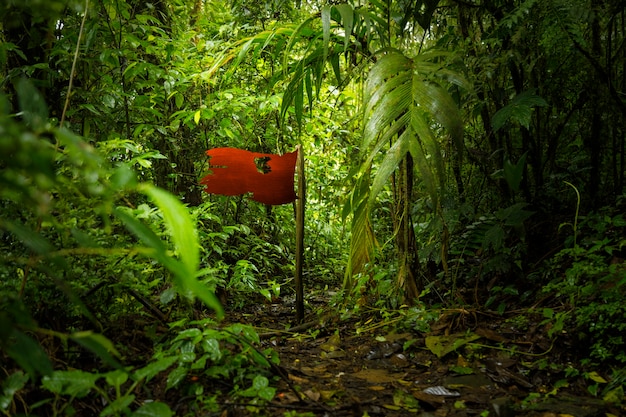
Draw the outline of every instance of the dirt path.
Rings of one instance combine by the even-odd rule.
[[[521,333],[500,319],[485,320],[479,325],[470,312],[460,310],[441,317],[428,334],[394,329],[393,320],[384,320],[374,314],[342,320],[330,313],[311,316],[305,325],[286,331],[293,317],[292,308],[281,303],[256,307],[241,316],[242,322],[252,320],[262,337],[264,347],[271,347],[277,351],[281,361],[276,373],[280,378],[278,395],[261,415],[290,416],[501,416],[581,417],[623,415],[623,410],[590,396],[585,386],[566,381],[559,365],[570,359],[571,348],[565,341],[552,343],[536,331]],[[239,414],[242,410],[231,409],[222,416]]]

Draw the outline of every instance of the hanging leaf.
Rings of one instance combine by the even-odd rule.
[[[504,177],[511,190],[515,192],[519,192],[520,185],[523,178],[524,169],[527,155],[527,152],[525,152],[514,165],[509,158],[504,159],[503,169]]]
[[[537,95],[535,89],[531,89],[517,95],[511,102],[495,113],[492,119],[492,126],[495,132],[500,129],[509,121],[513,121],[518,123],[528,129],[531,121],[532,113],[534,107],[543,107],[549,104],[541,97]]]

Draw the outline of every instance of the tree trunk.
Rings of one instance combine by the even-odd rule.
[[[397,286],[403,290],[405,301],[410,302],[418,298],[423,286],[420,278],[419,269],[419,260],[417,252],[417,243],[411,218],[411,200],[413,181],[413,161],[410,155],[407,154],[398,171],[396,177],[394,192],[395,210],[393,210],[393,219],[396,236],[396,247],[398,266]]]

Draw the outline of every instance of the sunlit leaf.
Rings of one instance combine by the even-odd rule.
[[[172,237],[174,244],[183,263],[186,266],[189,273],[193,274],[197,271],[199,263],[199,251],[200,247],[197,236],[195,227],[185,206],[175,197],[166,191],[148,184],[141,185],[141,190],[150,197],[159,208],[163,214],[164,220]]]
[[[101,378],[101,374],[85,372],[80,370],[69,370],[67,371],[55,371],[49,376],[44,376],[42,380],[43,387],[55,394],[68,395],[72,397],[82,397],[90,393],[94,388],[97,380]]]
[[[592,371],[587,374],[587,377],[593,381],[599,383],[607,383],[606,379],[599,375],[596,371]]]
[[[340,14],[343,23],[344,33],[344,53],[347,52],[348,48],[350,44],[350,36],[352,32],[354,25],[354,12],[352,8],[349,4],[344,3],[333,6]]]

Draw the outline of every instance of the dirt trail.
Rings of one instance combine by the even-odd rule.
[[[306,416],[499,416],[582,417],[620,415],[625,411],[590,396],[583,385],[564,385],[557,389],[555,384],[564,377],[562,373],[551,371],[550,364],[570,359],[568,353],[569,345],[547,341],[539,332],[518,332],[500,318],[482,319],[480,326],[471,312],[460,310],[442,316],[427,335],[413,330],[397,332],[374,314],[341,321],[336,314],[310,316],[304,325],[286,330],[293,319],[293,309],[287,304],[272,304],[253,307],[254,311],[240,312],[242,321],[257,326],[262,337],[263,347],[271,347],[277,351],[281,361],[276,373],[280,378],[278,395],[262,413],[266,415],[281,416],[286,414]],[[232,409],[224,415],[237,415],[238,411]]]

